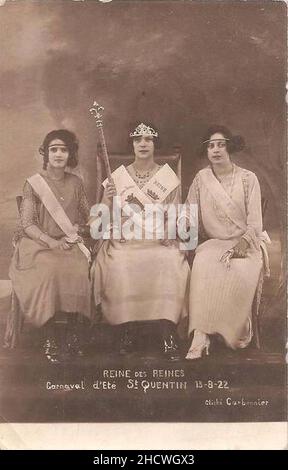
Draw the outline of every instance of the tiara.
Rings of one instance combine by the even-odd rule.
[[[204,144],[209,142],[218,141],[224,141],[222,140],[226,141],[230,141],[230,139],[226,138],[222,137],[224,138],[210,139],[206,140],[201,143]]]
[[[136,137],[146,135],[150,135],[154,137],[158,137],[158,133],[151,127],[146,125],[143,123],[142,123],[138,125],[134,131],[130,133],[130,137]]]

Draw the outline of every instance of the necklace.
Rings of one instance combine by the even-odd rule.
[[[234,187],[235,173],[235,166],[233,163],[233,171],[232,176],[231,185],[229,193],[230,198],[232,197],[233,187]]]
[[[150,177],[150,173],[149,169],[146,173],[140,173],[138,170],[134,169],[135,173],[135,176],[140,179],[145,179]]]
[[[62,188],[63,186],[64,181],[65,177],[65,174],[64,177],[60,179],[54,179],[49,176],[48,177],[50,184],[52,184],[52,185],[56,192],[58,196],[61,201],[65,201],[65,199],[62,192],[61,191],[59,185],[58,187],[56,182],[61,183]]]
[[[140,187],[143,187],[150,179],[153,174],[154,170],[155,170],[156,166],[150,169],[145,171],[146,172],[141,172],[136,169],[132,163],[132,166],[136,182]]]
[[[143,172],[142,170],[142,172],[136,169],[134,165],[132,164],[133,169],[136,177],[140,179],[145,179],[150,178],[151,174],[155,168],[155,166],[154,166],[148,170],[147,170]]]

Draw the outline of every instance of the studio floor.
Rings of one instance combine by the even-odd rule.
[[[118,353],[117,336],[111,327],[99,326],[92,329],[87,338],[84,357],[71,358],[59,364],[50,364],[43,355],[35,332],[25,329],[21,346],[15,350],[0,349],[0,396],[1,422],[40,423],[62,422],[66,423],[81,422],[235,422],[287,421],[286,388],[286,368],[284,350],[269,341],[259,351],[253,344],[244,350],[232,351],[216,341],[212,344],[210,355],[201,359],[190,361],[184,360],[187,344],[182,340],[181,347],[182,360],[172,363],[160,355],[157,337],[154,342],[145,338],[137,353],[122,356]]]

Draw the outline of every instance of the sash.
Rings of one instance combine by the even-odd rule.
[[[47,183],[44,179],[40,174],[35,174],[27,180],[38,195],[41,201],[49,213],[56,223],[65,234],[68,239],[67,241],[71,243],[76,243],[85,256],[90,262],[90,253],[78,235],[76,228],[72,224],[70,220],[64,210]]]
[[[201,171],[201,179],[204,184],[212,197],[216,202],[221,204],[221,207],[232,222],[246,232],[247,228],[246,223],[245,224],[246,217],[240,207],[231,199],[215,176],[210,168],[206,168]]]
[[[144,186],[142,189],[139,188],[123,165],[117,168],[112,174],[113,179],[116,187],[117,193],[121,198],[121,202],[123,207],[128,203],[141,203],[140,206],[142,205],[154,203],[162,203],[172,191],[178,187],[180,183],[179,179],[169,165],[167,164],[160,168]],[[102,184],[106,187],[108,180],[107,178]]]
[[[122,165],[115,170],[111,175],[115,184],[117,194],[121,199],[121,206],[126,215],[127,215],[132,219],[135,224],[141,227],[143,224],[143,219],[142,214],[145,204],[159,204],[158,210],[161,211],[161,204],[173,190],[177,188],[180,183],[179,179],[169,165],[167,163],[159,169],[143,187],[142,189],[139,188],[126,169],[124,165]],[[135,212],[129,204],[137,204],[141,210],[140,212]],[[107,178],[102,184],[105,188],[108,182]]]
[[[245,232],[247,231],[247,226],[245,222],[246,216],[243,212],[241,208],[231,199],[215,176],[210,168],[206,168],[201,171],[201,181],[205,184],[206,188],[214,199],[221,204],[221,207],[232,222],[239,227]],[[266,244],[270,244],[271,241],[266,231],[263,231],[261,235],[257,237],[259,245],[258,249],[262,249],[264,265],[265,274],[268,278],[270,274],[268,254]]]

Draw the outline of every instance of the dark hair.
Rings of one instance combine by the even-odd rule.
[[[223,135],[227,140],[226,144],[228,153],[231,154],[243,150],[245,147],[245,142],[243,137],[239,135],[233,136],[230,130],[224,126],[220,125],[214,125],[209,128],[203,138],[200,151],[200,156],[207,156],[207,148],[209,141],[210,137],[214,134],[219,133]]]
[[[161,142],[159,136],[159,132],[152,122],[147,122],[145,119],[144,123],[145,125],[150,127],[154,129],[158,134],[158,137],[154,137],[153,135],[153,140],[155,149],[159,149],[161,146]],[[131,142],[132,144],[134,138],[132,137],[130,137],[130,133],[133,133],[134,131],[143,121],[137,121],[133,123],[131,123],[128,136],[129,146],[131,146]]]
[[[39,149],[39,153],[43,156],[43,169],[46,170],[47,168],[49,158],[48,155],[48,149],[50,142],[56,139],[60,139],[65,143],[68,148],[69,154],[67,165],[71,168],[75,168],[78,163],[78,150],[79,146],[78,141],[75,134],[69,130],[63,129],[55,130],[48,133],[44,139],[43,143]]]

